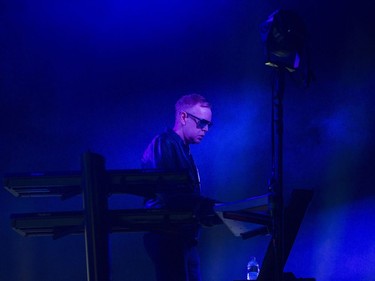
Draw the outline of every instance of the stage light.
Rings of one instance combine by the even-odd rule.
[[[284,67],[290,71],[296,70],[299,66],[304,45],[305,37],[305,28],[301,19],[297,14],[290,10],[277,10],[269,16],[267,20],[261,24],[260,29],[261,36],[264,43],[266,60],[265,64],[272,67]]]

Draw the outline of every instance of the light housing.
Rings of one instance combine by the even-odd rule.
[[[261,24],[260,29],[261,36],[264,43],[266,61],[265,64],[272,67],[284,67],[292,72],[299,67],[305,39],[305,27],[300,17],[294,12],[290,10],[277,10],[269,16],[267,20]]]

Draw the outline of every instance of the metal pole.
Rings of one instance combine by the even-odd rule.
[[[275,159],[274,159],[276,166],[274,172],[275,172],[274,199],[274,221],[274,234],[273,241],[275,249],[275,281],[282,281],[283,277],[284,241],[284,213],[283,190],[283,99],[285,87],[285,68],[278,68],[277,72],[275,93],[273,97],[274,116],[275,132],[276,137],[275,140]]]
[[[104,158],[98,154],[86,153],[82,157],[82,180],[83,199],[85,219],[84,229],[86,252],[87,281],[110,281],[108,236],[109,236],[107,220],[108,205],[107,196],[107,185]]]

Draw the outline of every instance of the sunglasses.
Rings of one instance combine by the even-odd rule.
[[[212,122],[208,121],[209,120],[202,119],[191,114],[187,112],[186,111],[187,117],[188,117],[192,118],[196,123],[197,124],[197,128],[202,129],[206,127],[207,125],[209,129],[212,126]]]

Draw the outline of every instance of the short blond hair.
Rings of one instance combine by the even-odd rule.
[[[180,112],[184,111],[198,104],[203,107],[206,107],[211,108],[211,104],[201,95],[194,93],[193,94],[185,95],[180,98],[176,103],[175,106],[175,110],[176,118],[178,118]]]

